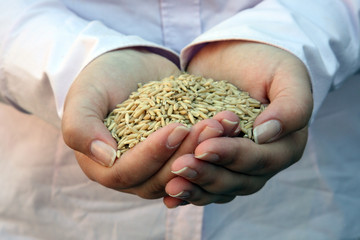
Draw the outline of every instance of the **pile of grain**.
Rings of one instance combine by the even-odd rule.
[[[144,140],[154,131],[171,123],[178,122],[190,126],[195,124],[199,121],[212,117],[217,113],[225,110],[229,110],[237,114],[240,119],[240,125],[243,133],[243,137],[253,139],[252,131],[253,123],[256,117],[263,111],[264,107],[260,102],[250,97],[248,93],[241,91],[231,84],[224,81],[216,81],[209,79],[184,73],[178,77],[171,76],[160,81],[154,81],[143,85],[139,84],[138,90],[132,93],[128,99],[122,103],[117,105],[104,121],[104,123],[118,143],[117,157],[140,142]]]

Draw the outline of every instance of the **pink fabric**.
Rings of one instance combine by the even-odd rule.
[[[166,235],[166,240],[202,240],[202,224],[203,212],[204,208],[202,207],[191,205],[186,205],[175,209],[171,209],[167,211]]]

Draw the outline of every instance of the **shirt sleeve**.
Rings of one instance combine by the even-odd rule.
[[[314,102],[313,117],[318,110],[330,90],[340,85],[345,79],[359,68],[360,62],[359,14],[360,0],[306,0],[302,1],[284,0],[268,0],[260,3],[254,7],[243,11],[224,21],[202,34],[183,50],[181,54],[181,65],[184,69],[193,55],[205,44],[212,41],[233,40],[247,40],[261,42],[282,48],[294,54],[306,65],[312,82]]]
[[[71,11],[59,0],[33,0],[25,1],[16,0],[12,1],[1,1],[0,6],[2,10],[0,18],[0,98],[23,111],[38,115],[45,119],[61,117],[65,98],[69,88],[73,81],[82,69],[95,58],[104,53],[115,49],[138,46],[146,47],[155,52],[168,58],[176,63],[179,59],[176,53],[136,36],[124,35],[109,28],[99,21],[88,21],[79,17]]]

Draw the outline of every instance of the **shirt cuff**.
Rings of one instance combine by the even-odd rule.
[[[53,76],[49,76],[55,98],[58,115],[62,117],[65,98],[70,87],[73,81],[86,65],[87,65],[96,58],[105,53],[113,50],[132,47],[145,47],[150,51],[163,56],[167,58],[179,66],[179,62],[177,53],[154,43],[145,40],[136,36],[128,36],[122,35],[106,27],[100,22],[95,21],[89,23],[73,44],[70,50],[65,57],[63,66],[61,67],[65,71],[58,71]],[[52,56],[56,59],[61,58],[61,52],[57,52],[58,56]],[[47,71],[51,73],[52,71]]]
[[[313,1],[309,4],[293,1],[273,1],[265,1],[253,8],[243,11],[214,27],[197,38],[190,44],[184,48],[180,56],[182,70],[186,68],[191,59],[202,47],[211,42],[233,40],[253,41],[271,45],[285,50],[293,54],[297,57],[304,63],[308,70],[312,83],[314,103],[313,116],[316,114],[327,94],[334,85],[343,81],[350,73],[356,59],[354,52],[359,52],[359,47],[349,30],[351,23],[350,18],[345,15],[344,6],[340,3],[329,6],[325,11],[323,7],[324,1],[320,1],[315,5]],[[325,22],[328,15],[335,16],[330,22]],[[325,27],[330,25],[333,27],[330,30]],[[306,19],[310,16],[311,19]]]

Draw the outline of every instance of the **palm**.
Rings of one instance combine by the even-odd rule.
[[[91,150],[92,143],[96,140],[103,142],[114,150],[118,146],[103,123],[104,119],[109,111],[113,110],[117,104],[125,100],[137,87],[137,83],[160,79],[170,75],[180,73],[179,69],[170,61],[160,56],[146,52],[129,49],[111,52],[103,55],[91,62],[80,74],[73,84],[67,96],[62,123],[62,129],[65,141],[70,147],[76,151],[76,156],[80,166],[89,178],[111,188],[128,192],[133,192],[129,188],[139,185],[158,171],[176,149],[168,149],[164,147],[157,149],[153,148],[151,144],[144,143],[137,147],[136,151],[132,151],[112,168],[105,167],[93,161],[101,162],[96,155]],[[151,140],[153,144],[164,146],[168,135],[178,125],[173,125],[165,128],[153,135]],[[152,156],[160,156],[158,160],[151,161]],[[152,196],[141,193],[145,197],[152,198]],[[141,166],[146,163],[146,168]],[[186,132],[182,135],[186,136]]]
[[[171,194],[181,191],[191,192],[193,197],[188,197],[186,201],[198,205],[204,205],[215,202],[226,202],[238,195],[244,195],[251,194],[261,189],[269,178],[300,159],[307,140],[307,126],[312,110],[312,101],[310,81],[303,63],[290,53],[272,46],[252,42],[231,41],[212,43],[207,45],[199,51],[191,61],[188,68],[188,72],[220,80],[228,80],[242,90],[249,92],[252,97],[257,99],[264,103],[269,103],[268,107],[258,116],[254,124],[255,129],[266,129],[271,131],[262,131],[259,142],[268,144],[256,144],[246,139],[225,137],[209,139],[198,146],[195,150],[195,155],[200,157],[185,160],[181,158],[175,160],[172,166],[173,172],[186,167],[198,172],[198,176],[190,179],[180,173],[178,178],[172,179],[166,186],[167,192]],[[163,200],[168,207],[172,207],[179,203],[168,197]],[[216,161],[206,157],[209,152],[218,156]],[[277,123],[276,128],[269,128],[269,124]]]
[[[312,107],[311,84],[306,70],[302,62],[291,54],[283,50],[267,45],[258,43],[233,41],[234,42],[220,42],[205,48],[192,60],[189,66],[188,71],[193,73],[200,74],[217,79],[227,80],[231,82],[239,88],[250,93],[253,98],[257,99],[263,103],[271,103],[265,114],[260,115],[254,125],[256,126],[270,118],[282,118],[283,113],[294,112],[293,118],[287,121],[293,121],[290,125],[284,122],[285,126],[291,125],[291,131],[302,129],[307,123],[311,115]],[[291,105],[287,104],[289,99],[293,100]],[[302,115],[300,120],[295,118],[299,115]],[[300,100],[305,102],[298,104]]]

